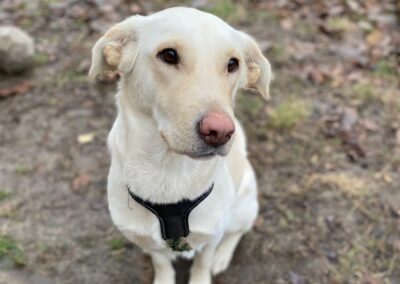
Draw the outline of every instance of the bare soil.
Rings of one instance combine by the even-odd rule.
[[[35,38],[37,49],[35,70],[20,77],[0,76],[0,90],[17,87],[12,95],[0,97],[0,284],[151,283],[153,273],[149,258],[137,247],[126,241],[114,227],[108,213],[106,195],[106,180],[109,163],[106,137],[115,116],[115,85],[90,86],[86,80],[92,45],[109,26],[135,12],[144,14],[175,5],[193,5],[216,13],[237,27],[255,36],[273,67],[275,78],[271,86],[271,101],[265,102],[255,94],[241,93],[238,99],[237,114],[247,130],[250,158],[258,174],[261,209],[254,230],[243,238],[228,270],[214,280],[217,284],[306,283],[400,283],[400,53],[399,3],[395,1],[174,1],[28,0],[2,0],[0,4],[0,24],[14,24],[28,31]],[[186,283],[188,263],[178,262],[178,283]]]

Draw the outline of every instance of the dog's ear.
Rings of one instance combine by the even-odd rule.
[[[125,74],[132,70],[136,58],[139,51],[137,29],[138,21],[140,21],[141,16],[132,16],[114,26],[110,29],[97,41],[92,50],[92,64],[89,73],[90,80],[94,81],[103,74],[109,72]]]
[[[269,99],[269,86],[272,74],[271,73],[271,67],[269,62],[264,56],[255,40],[248,35],[241,32],[241,34],[243,45],[244,56],[247,69],[247,79],[246,83],[244,87],[246,89],[254,90],[261,94],[264,99]]]

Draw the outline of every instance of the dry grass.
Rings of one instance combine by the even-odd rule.
[[[366,178],[347,173],[325,173],[323,174],[314,174],[309,177],[306,182],[306,188],[313,188],[317,183],[327,185],[335,188],[343,192],[346,196],[353,197],[360,197],[370,194],[371,182]]]

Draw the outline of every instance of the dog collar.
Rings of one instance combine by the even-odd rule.
[[[162,238],[167,241],[167,244],[175,251],[188,251],[192,249],[187,241],[186,237],[189,235],[190,231],[188,219],[191,212],[198,205],[212,192],[214,186],[213,182],[209,189],[201,195],[193,200],[187,199],[182,199],[181,201],[174,203],[158,204],[143,200],[132,192],[128,185],[128,193],[135,201],[149,210],[158,218],[160,225]]]

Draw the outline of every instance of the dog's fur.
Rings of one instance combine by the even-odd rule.
[[[108,180],[108,191],[109,207],[113,221],[125,236],[138,245],[151,256],[155,272],[154,283],[175,283],[175,275],[171,261],[178,255],[195,257],[191,272],[190,283],[211,284],[211,275],[225,270],[242,235],[251,228],[258,211],[255,173],[247,159],[244,133],[233,113],[235,94],[240,87],[256,90],[264,97],[268,98],[268,87],[271,73],[270,66],[253,39],[247,35],[234,29],[215,16],[189,8],[171,8],[146,17],[134,15],[113,27],[94,45],[92,63],[89,75],[93,80],[104,72],[118,72],[121,76],[117,99],[118,115],[110,133],[108,141],[112,159]],[[214,181],[214,191],[193,210],[189,218],[190,232],[188,239],[193,251],[180,254],[171,250],[161,236],[159,222],[155,215],[134,201],[128,202],[127,186],[141,198],[156,203],[170,203],[185,199],[194,199],[206,191]],[[197,122],[211,109],[226,113],[234,122],[236,130],[231,140],[223,146],[216,148],[208,146],[199,136]],[[181,61],[177,66],[168,65],[157,57],[158,52],[167,47],[176,49],[180,55]],[[239,60],[239,69],[232,73],[227,73],[227,63],[232,56]]]

